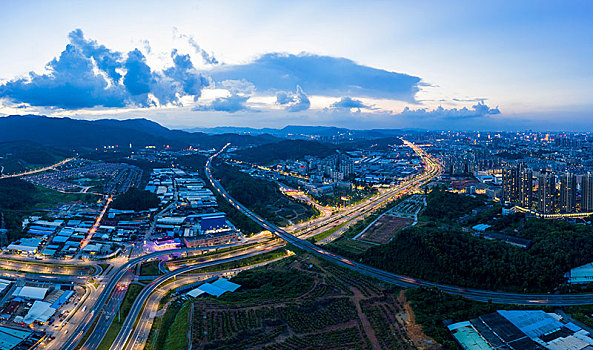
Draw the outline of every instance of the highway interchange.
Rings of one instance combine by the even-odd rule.
[[[207,160],[205,167],[207,179],[215,190],[235,208],[284,241],[319,257],[356,272],[402,287],[434,287],[451,294],[460,295],[473,300],[526,305],[546,305],[559,306],[593,304],[593,294],[522,294],[464,288],[451,285],[440,284],[392,273],[344,258],[304,239],[313,236],[338,225],[344,226],[337,234],[395,198],[416,190],[440,174],[441,169],[438,161],[414,144],[404,141],[410,147],[423,159],[424,171],[362,203],[350,207],[335,215],[322,217],[285,229],[278,227],[254,213],[230,196],[218,181],[212,175],[211,162],[229,146],[226,146]],[[71,350],[81,345],[83,349],[94,349],[99,345],[111,323],[125,295],[125,288],[132,280],[131,270],[140,264],[154,258],[175,253],[191,254],[195,252],[227,247],[223,246],[172,250],[147,254],[138,246],[132,246],[133,257],[121,257],[112,259],[112,268],[96,277],[99,284],[97,288],[87,283],[88,276],[59,275],[42,269],[33,273],[18,272],[18,263],[11,262],[15,271],[2,271],[5,275],[20,278],[24,277],[44,281],[87,284],[87,291],[72,314],[68,323],[64,322],[60,333],[55,340],[47,344],[45,348]],[[232,251],[220,258],[188,264],[158,277],[143,289],[135,301],[111,349],[132,349],[144,344],[156,312],[155,306],[163,295],[163,290],[184,282],[190,283],[200,277],[186,276],[187,273],[201,268],[261,254],[278,245],[277,241],[268,240],[248,250]],[[94,332],[85,338],[88,331]],[[84,344],[80,344],[84,337]]]
[[[463,288],[451,285],[440,284],[388,272],[360,263],[351,261],[335,254],[309,242],[294,236],[257,215],[231,197],[213,176],[210,168],[212,160],[224,151],[226,145],[222,150],[210,157],[205,168],[208,180],[211,184],[229,203],[249,217],[259,223],[263,227],[287,242],[334,263],[368,276],[402,287],[430,287],[437,288],[449,294],[460,295],[473,300],[482,301],[490,301],[496,303],[532,305],[545,305],[560,306],[589,304],[593,303],[593,294],[524,294]],[[354,208],[354,212],[359,211],[361,215],[370,209],[364,206],[377,207],[399,193],[405,193],[431,180],[440,173],[440,166],[436,160],[419,147],[405,140],[406,145],[412,147],[416,153],[422,157],[425,165],[425,170],[405,183],[381,195],[376,199],[367,204],[363,205],[362,209]]]

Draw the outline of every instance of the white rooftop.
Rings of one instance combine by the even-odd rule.
[[[16,289],[13,295],[21,297],[30,299],[43,300],[48,290],[47,288],[36,287],[28,286],[24,286],[24,287]]]

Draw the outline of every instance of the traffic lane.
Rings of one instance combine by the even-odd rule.
[[[117,285],[111,297],[103,309],[101,316],[98,320],[94,330],[81,349],[95,349],[98,347],[112,323],[116,314],[119,310],[127,292],[127,287],[131,281],[133,276],[129,271]]]
[[[172,278],[178,275],[198,269],[238,260],[261,254],[265,251],[261,251],[238,255],[233,257],[226,258],[185,267],[173,271],[156,279],[143,289],[134,303],[118,335],[111,348],[111,349],[118,350],[124,347],[132,332],[135,321],[145,302],[152,292],[163,283]]]
[[[289,234],[278,227],[268,222],[255,214],[232,198],[224,189],[219,182],[213,179],[209,167],[209,162],[207,162],[207,173],[212,184],[218,191],[225,194],[225,198],[233,205],[249,217],[257,221],[265,228],[298,247],[324,257],[340,265],[357,271],[363,274],[367,275],[404,287],[414,287],[425,286],[438,288],[448,293],[460,295],[470,298],[477,298],[499,303],[507,303],[512,300],[516,303],[528,305],[547,303],[545,304],[550,305],[558,306],[565,305],[572,305],[575,303],[584,303],[589,304],[593,303],[593,294],[582,295],[575,300],[571,295],[524,295],[513,293],[500,292],[477,290],[470,290],[453,286],[438,284],[418,279],[393,274],[362,264],[349,261],[349,260],[323,250],[316,246],[312,247],[310,242],[301,240]]]

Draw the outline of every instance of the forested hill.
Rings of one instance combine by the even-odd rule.
[[[22,172],[28,169],[50,165],[69,157],[70,153],[65,151],[43,146],[37,143],[28,141],[13,141],[11,142],[0,142],[0,175],[5,174],[9,174]]]
[[[190,145],[203,148],[219,148],[229,142],[236,146],[258,145],[281,140],[269,135],[260,135],[256,136],[231,134],[209,135],[202,133],[194,133],[178,130],[171,130],[156,123],[145,119],[113,120],[108,119],[91,121],[31,115],[14,115],[0,118],[0,142],[13,141],[32,141],[43,145],[66,149],[96,148],[106,145],[116,145],[127,147],[131,144],[138,147],[143,147],[148,145],[182,147]]]
[[[302,159],[307,155],[321,157],[321,158],[334,154],[338,147],[328,144],[321,143],[313,141],[295,140],[286,140],[278,142],[267,144],[239,151],[236,154],[237,159],[253,163],[266,164],[279,160],[283,160],[292,159],[290,160]]]

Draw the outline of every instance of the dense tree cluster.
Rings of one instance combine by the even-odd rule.
[[[304,217],[311,217],[317,214],[315,209],[307,205],[292,201],[282,194],[276,184],[266,180],[255,178],[225,163],[218,163],[213,169],[213,175],[220,180],[223,186],[232,197],[256,213],[277,224],[283,225],[287,222],[277,214],[277,210],[288,209],[293,209],[297,211],[304,212]]]
[[[297,140],[286,140],[275,143],[267,144],[239,151],[236,154],[237,158],[251,163],[268,164],[274,161],[293,159],[291,160],[302,159],[307,155],[323,158],[335,153],[337,148],[331,145],[311,141]]]
[[[360,258],[366,263],[394,272],[443,283],[480,288],[497,290],[549,292],[558,287],[565,281],[564,274],[570,269],[593,261],[593,236],[590,227],[571,224],[560,221],[549,221],[532,219],[527,221],[520,235],[533,241],[528,250],[501,242],[483,239],[457,229],[440,228],[435,225],[428,225],[402,230],[389,244],[370,248]]]
[[[255,297],[264,299],[289,298],[300,295],[312,288],[313,284],[313,279],[306,274],[293,270],[289,271],[277,270],[247,270],[241,272],[231,280],[234,282],[241,285],[241,288],[232,294],[226,294],[224,300],[229,300],[240,301],[250,297]]]
[[[23,212],[32,208],[38,201],[38,190],[34,185],[16,178],[0,179],[0,224],[4,223],[4,228],[8,229],[9,236],[9,240],[15,239],[22,234],[22,229],[21,225],[24,214]]]
[[[484,196],[469,196],[448,192],[441,188],[435,188],[427,195],[427,206],[423,213],[423,215],[432,220],[447,220],[454,219],[469,213],[474,209],[483,205],[485,200]]]
[[[140,189],[132,188],[126,192],[116,197],[111,206],[111,207],[115,209],[140,211],[158,207],[160,203],[160,200],[158,196],[152,192]]]

